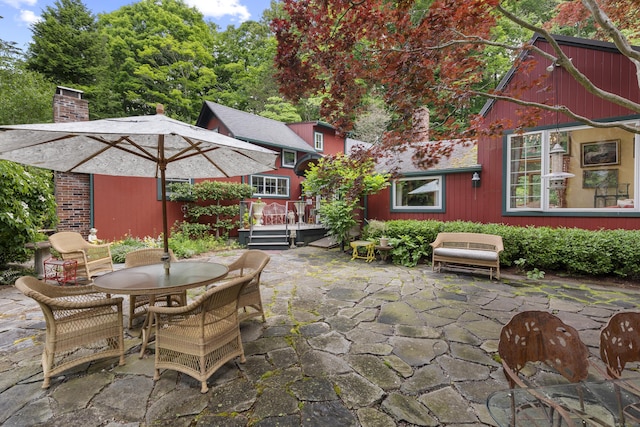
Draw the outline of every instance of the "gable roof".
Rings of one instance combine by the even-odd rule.
[[[452,152],[450,156],[441,158],[438,163],[428,168],[421,168],[415,165],[412,158],[414,150],[409,149],[402,152],[395,153],[392,157],[379,159],[376,168],[379,172],[388,171],[397,168],[398,173],[405,175],[424,173],[460,172],[474,170],[480,170],[481,166],[477,162],[477,141],[472,141],[465,143],[450,140],[448,141],[441,141],[441,143],[452,147]],[[421,143],[425,145],[438,142],[436,141],[429,141]]]
[[[597,40],[580,38],[576,37],[557,35],[553,35],[553,39],[560,45],[577,47],[589,50],[596,50],[620,53],[615,44]],[[517,67],[513,65],[501,80],[496,88],[496,91],[503,90],[508,84],[517,71]],[[482,117],[486,115],[496,101],[495,99],[488,99],[479,113]],[[544,36],[536,32],[527,44],[533,45],[540,41],[548,43]],[[526,49],[520,53],[515,63],[517,63],[530,53]]]
[[[250,113],[242,111],[209,101],[205,101],[195,126],[205,127],[213,116],[217,117],[231,133],[231,137],[248,142],[309,153],[315,153],[315,149],[306,142],[288,127],[285,123]]]

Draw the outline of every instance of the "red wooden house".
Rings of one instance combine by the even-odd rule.
[[[640,161],[640,136],[617,128],[593,128],[555,114],[542,115],[536,126],[520,134],[510,130],[499,136],[479,138],[477,149],[477,167],[473,161],[451,168],[448,162],[428,170],[406,169],[407,173],[387,190],[368,199],[367,217],[378,219],[433,219],[445,221],[456,220],[520,225],[579,227],[587,229],[636,229],[640,224],[639,187]],[[584,117],[603,122],[621,120],[635,126],[640,118],[630,111],[590,94],[571,77],[567,71],[530,51],[538,60],[534,69],[521,70],[514,66],[498,87],[505,90],[539,77],[546,79],[547,92],[538,87],[530,89],[522,95],[523,99],[540,102],[551,99],[558,105],[565,105]],[[610,43],[559,36],[555,38],[575,66],[600,88],[638,102],[640,95],[635,66]],[[481,111],[487,124],[503,118],[518,123],[518,106],[504,101],[489,101]],[[553,53],[549,43],[540,36],[535,36],[532,43],[546,52]]]
[[[279,152],[280,158],[276,165],[278,169],[274,172],[229,178],[228,181],[252,184],[256,190],[254,197],[259,197],[266,202],[277,201],[283,203],[301,199],[301,177],[305,162],[323,155],[345,151],[345,138],[338,134],[333,126],[319,121],[289,124],[233,109],[213,102],[205,102],[196,125]],[[158,236],[162,230],[162,216],[159,185],[156,179],[91,175],[90,186],[92,195],[91,224],[98,229],[100,239],[115,240],[127,235],[140,237],[147,236]],[[183,219],[180,202],[168,202],[168,219],[170,224]]]

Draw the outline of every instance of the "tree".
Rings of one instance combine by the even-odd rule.
[[[280,97],[269,97],[263,111],[258,115],[265,117],[287,123],[298,122],[302,120],[300,116],[293,105],[285,101]]]
[[[274,19],[272,26],[278,41],[276,61],[282,92],[294,101],[305,96],[325,96],[321,112],[343,130],[348,130],[365,105],[362,101],[374,90],[381,94],[394,118],[393,130],[379,149],[396,149],[404,146],[403,141],[416,141],[415,132],[421,132],[420,126],[414,126],[418,108],[428,107],[432,116],[431,138],[475,137],[484,125],[471,114],[487,99],[503,100],[527,107],[532,116],[523,116],[521,126],[541,111],[559,112],[575,120],[593,126],[620,127],[635,133],[639,131],[619,122],[597,123],[559,105],[524,101],[514,92],[510,93],[494,91],[496,79],[488,80],[486,73],[498,50],[512,61],[525,51],[533,51],[545,60],[562,67],[592,94],[640,113],[640,103],[601,90],[577,70],[541,22],[532,20],[531,3],[518,0],[473,0],[464,2],[453,0],[418,1],[414,0],[391,2],[384,0],[357,2],[342,0],[312,0],[305,2],[284,0],[283,6],[286,17]],[[570,2],[584,15],[591,18],[602,36],[616,44],[621,53],[637,65],[640,74],[640,53],[631,48],[629,34],[637,34],[637,19],[625,20],[626,15],[638,17],[634,0],[582,0]],[[553,48],[554,54],[548,54],[528,44],[516,43],[508,37],[499,37],[494,33],[500,19],[526,32],[542,34]],[[428,166],[446,152],[442,144],[429,144],[418,154]],[[531,59],[524,55],[515,65],[525,67]],[[500,123],[495,123],[486,128],[500,130]]]
[[[53,7],[48,5],[42,14],[42,20],[34,24],[32,28],[33,36],[28,51],[27,65],[30,70],[38,71],[57,84],[83,86],[95,84],[106,69],[108,57],[106,53],[104,38],[99,34],[96,19],[90,12],[81,0],[56,0]]]
[[[211,94],[216,102],[238,109],[258,114],[264,110],[269,98],[278,96],[278,89],[274,75],[275,71],[273,61],[276,50],[275,39],[271,33],[267,24],[253,21],[245,21],[237,28],[230,26],[225,31],[215,34],[214,59],[215,65],[214,70],[217,77],[215,91]]]
[[[311,164],[305,174],[305,179],[302,183],[304,192],[320,196],[321,204],[319,211],[321,222],[327,227],[329,235],[334,236],[343,248],[349,237],[349,230],[358,223],[354,215],[360,207],[359,202],[364,196],[376,193],[388,186],[389,175],[376,173],[374,160],[370,157],[354,155],[350,157],[340,153],[335,155],[328,155]]]
[[[216,75],[213,69],[213,35],[203,16],[197,9],[187,6],[183,0],[141,0],[99,17],[101,32],[106,36],[113,69],[112,91],[120,95],[123,115],[142,115],[153,114],[158,103],[163,104],[170,116],[192,123],[199,114],[203,99],[212,95],[215,91]]]

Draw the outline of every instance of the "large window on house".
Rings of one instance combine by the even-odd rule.
[[[403,211],[427,211],[442,210],[444,205],[443,200],[444,189],[443,188],[444,180],[442,176],[429,176],[427,177],[415,177],[399,179],[395,180],[392,184],[392,210]]]
[[[172,192],[171,190],[172,184],[178,184],[187,183],[194,184],[195,180],[191,179],[170,178],[165,180],[166,186],[166,194],[167,200],[171,200]],[[162,189],[161,180],[157,178],[157,200],[162,200]]]
[[[314,132],[314,148],[318,151],[323,151],[324,147],[324,134],[320,132]]]
[[[571,210],[578,211],[599,211],[608,210],[619,213],[621,209],[638,210],[636,181],[639,162],[635,154],[638,138],[631,133],[618,129],[600,129],[581,127],[541,130],[519,135],[514,134],[507,137],[506,210],[512,212],[536,210],[543,211]]]
[[[281,176],[251,175],[251,185],[254,189],[254,197],[262,196],[283,197],[289,197],[289,178]]]

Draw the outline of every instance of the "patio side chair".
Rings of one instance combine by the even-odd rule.
[[[63,260],[73,260],[77,261],[77,272],[78,276],[85,277],[89,280],[98,274],[113,271],[113,264],[110,249],[110,244],[93,244],[85,240],[80,233],[75,232],[63,231],[51,235],[48,239],[53,249],[58,252]]]
[[[125,365],[124,350],[124,343],[122,297],[110,298],[99,292],[91,285],[79,287],[64,287],[52,285],[30,276],[24,276],[17,279],[15,285],[18,290],[38,303],[44,315],[46,324],[46,336],[42,359],[44,379],[42,387],[49,388],[51,378],[73,367],[102,358],[119,357],[119,365]]]
[[[238,307],[240,311],[239,318],[242,321],[254,317],[262,317],[263,322],[266,322],[260,291],[260,280],[262,272],[270,260],[270,256],[266,252],[259,250],[247,250],[236,260],[228,265],[229,272],[224,280],[230,280],[238,277],[251,276],[251,281],[243,289],[239,298]],[[218,286],[220,282],[216,282],[209,286]]]
[[[246,361],[242,344],[238,316],[238,298],[243,287],[252,280],[252,276],[243,276],[211,288],[187,306],[179,307],[168,307],[150,306],[149,311],[154,317],[156,328],[155,355],[155,371],[154,380],[160,379],[160,369],[169,369],[184,373],[201,382],[201,393],[208,392],[207,379],[227,362],[239,356],[241,364]]]
[[[129,252],[125,256],[125,268],[129,268],[134,267],[161,263],[164,252],[163,248],[144,248]],[[133,329],[133,324],[135,319],[146,316],[151,299],[150,295],[130,295],[129,300],[129,316],[128,325],[129,329]],[[176,305],[181,306],[186,305],[187,299],[186,291],[181,291],[183,292],[154,295],[154,304],[163,304],[167,306],[171,306]],[[169,252],[170,258],[170,262],[178,261],[171,250]]]
[[[582,342],[576,329],[566,324],[556,316],[550,313],[542,311],[526,311],[517,314],[501,329],[498,351],[502,361],[503,370],[511,388],[517,387],[531,388],[531,392],[540,402],[540,407],[549,407],[549,426],[553,421],[555,414],[567,425],[575,425],[568,413],[561,405],[535,392],[536,383],[525,377],[522,372],[528,364],[540,362],[550,367],[571,383],[575,383],[587,379],[589,372],[589,353],[586,345]],[[517,408],[512,393],[512,415],[515,424],[518,409],[528,408]]]

